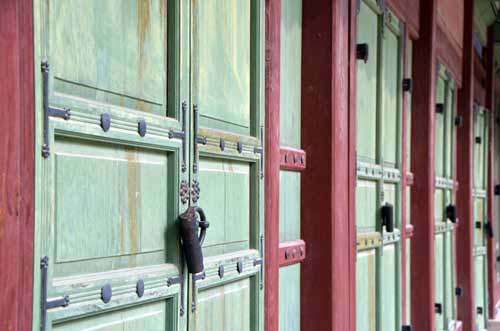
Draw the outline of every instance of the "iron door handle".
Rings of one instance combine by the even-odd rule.
[[[386,203],[381,209],[382,226],[386,226],[386,232],[390,233],[394,232],[394,208],[392,204]]]
[[[182,247],[189,273],[196,274],[204,271],[203,256],[202,249],[201,247],[206,236],[206,231],[209,226],[209,222],[206,220],[206,216],[202,208],[195,206],[188,208],[184,213],[179,216],[180,226],[180,232],[182,240]],[[198,234],[198,227],[202,230]]]

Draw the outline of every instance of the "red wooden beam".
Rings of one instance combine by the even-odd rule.
[[[435,272],[434,257],[435,253],[434,236],[434,181],[435,157],[434,153],[435,123],[436,48],[436,30],[437,0],[427,0],[420,3],[420,38],[414,42],[413,55],[413,77],[414,85],[412,97],[412,148],[411,163],[415,178],[415,182],[412,187],[412,200],[411,207],[412,223],[415,228],[412,240],[411,259],[411,270],[416,271],[411,273],[411,283],[414,290],[411,294],[412,323],[415,330],[435,330],[435,314],[434,310],[435,296]]]
[[[492,228],[494,228],[494,222],[499,222],[494,217],[494,203],[498,201],[494,197],[494,180],[493,176],[494,158],[494,148],[493,137],[495,123],[494,106],[495,69],[494,40],[494,26],[488,27],[488,42],[486,50],[486,108],[490,109],[490,123],[488,135],[490,143],[488,147],[488,155],[487,159],[488,165],[487,208],[487,218],[492,224]],[[495,268],[496,264],[495,247],[495,239],[491,237],[487,237],[487,254],[488,260],[487,267],[489,302],[489,314],[490,318],[494,318],[496,314],[495,310],[499,297],[497,296],[496,289],[499,285],[496,281]]]
[[[2,280],[0,291],[0,330],[31,330],[32,317],[33,277],[34,180],[34,112],[33,59],[33,6],[31,0],[5,0],[0,2],[0,57],[2,61],[0,68],[0,238],[0,261]]]
[[[280,72],[280,42],[281,20],[281,0],[266,0],[266,83],[265,146],[265,199],[266,203],[265,210],[265,303],[265,331],[279,331],[279,199],[280,177]]]
[[[304,150],[294,148],[290,147],[280,147],[280,167],[282,170],[301,171],[306,170],[306,154]]]
[[[302,94],[301,109],[310,111],[302,111],[302,145],[308,156],[307,170],[301,174],[301,217],[302,223],[301,236],[308,246],[308,258],[301,263],[301,278],[309,281],[301,281],[301,330],[332,330],[355,331],[354,317],[355,255],[355,237],[352,214],[354,208],[351,199],[354,186],[350,176],[355,169],[352,159],[353,151],[350,139],[350,91],[349,60],[353,49],[350,37],[350,24],[354,7],[356,2],[345,0],[303,1],[302,54]]]
[[[463,117],[463,122],[457,131],[457,177],[461,187],[457,192],[458,216],[460,220],[460,225],[457,229],[457,256],[461,257],[457,261],[457,286],[462,287],[464,291],[463,296],[457,298],[458,319],[462,321],[464,330],[475,330],[474,281],[473,246],[474,242],[473,231],[473,200],[472,196],[473,180],[473,151],[472,147],[473,135],[473,114],[472,110],[473,104],[474,58],[473,50],[474,0],[465,0],[463,17],[464,21],[462,68],[462,87],[458,92],[458,114]]]
[[[292,241],[281,242],[279,245],[280,257],[280,267],[289,265],[299,263],[305,259],[306,255],[306,243],[302,240],[294,240]]]

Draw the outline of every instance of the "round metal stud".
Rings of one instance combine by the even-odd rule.
[[[147,129],[147,125],[145,120],[140,120],[138,123],[138,132],[141,137],[144,137],[146,135]]]
[[[223,278],[224,274],[224,267],[221,263],[221,265],[219,265],[218,274],[220,278]]]
[[[304,247],[300,247],[300,255],[303,256],[304,256],[305,250],[304,252]]]
[[[101,289],[101,299],[104,303],[108,303],[111,300],[112,296],[112,288],[111,284],[105,284]]]
[[[294,154],[293,159],[294,164],[298,162],[298,157],[299,156],[295,155]]]
[[[289,252],[287,248],[285,251],[285,259],[288,259],[289,257]]]
[[[225,141],[224,139],[220,139],[220,144],[219,144],[221,151],[224,151],[225,149]]]
[[[144,294],[144,288],[145,290],[144,281],[141,279],[139,279],[136,284],[136,292],[138,297],[142,297]]]
[[[111,123],[111,119],[109,113],[102,113],[101,116],[100,123],[101,127],[105,133],[106,132],[109,131]]]
[[[294,248],[292,252],[292,257],[295,258],[297,253],[296,249]]]
[[[243,265],[242,261],[238,261],[237,264],[237,269],[238,273],[242,273],[243,271]]]

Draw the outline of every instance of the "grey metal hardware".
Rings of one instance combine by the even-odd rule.
[[[112,297],[112,288],[111,284],[105,284],[101,289],[101,300],[105,303],[109,303]]]
[[[41,270],[41,308],[40,327],[41,331],[46,331],[47,316],[47,312],[49,309],[61,307],[67,307],[70,303],[69,296],[66,295],[62,298],[57,299],[48,301],[48,272],[49,260],[48,256],[44,256],[41,260],[40,266]]]
[[[111,119],[109,113],[106,112],[101,114],[100,123],[101,127],[105,133],[106,132],[109,131],[111,123]]]
[[[141,137],[144,137],[146,135],[147,131],[147,124],[145,120],[143,119],[138,121],[138,132]]]
[[[43,60],[41,65],[43,85],[43,110],[44,114],[43,131],[43,137],[42,154],[43,158],[48,158],[50,154],[49,137],[49,117],[56,117],[61,118],[65,120],[69,120],[71,116],[71,111],[69,108],[65,108],[49,107],[49,64],[47,59]]]
[[[186,155],[187,151],[186,144],[186,124],[187,102],[183,100],[181,108],[182,124],[182,130],[181,132],[173,130],[170,130],[168,134],[169,139],[175,138],[177,139],[181,139],[182,141],[182,160],[181,169],[183,173],[187,170],[186,161]]]

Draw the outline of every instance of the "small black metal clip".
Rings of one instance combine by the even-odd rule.
[[[410,78],[407,78],[403,79],[403,91],[406,92],[411,92],[412,90],[412,79]]]
[[[385,205],[381,207],[381,209],[382,225],[386,227],[386,232],[392,233],[394,230],[394,208],[392,204],[386,203]]]
[[[463,296],[463,288],[461,287],[456,287],[455,290],[455,295],[458,296]]]
[[[442,103],[437,103],[436,106],[435,110],[437,114],[438,113],[440,114],[444,113],[444,104]]]
[[[440,303],[435,303],[435,313],[440,314],[442,314],[442,304]]]
[[[367,43],[356,44],[356,59],[359,60],[363,60],[365,64],[368,60],[369,56],[369,47]]]

